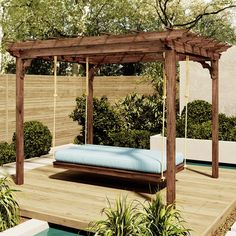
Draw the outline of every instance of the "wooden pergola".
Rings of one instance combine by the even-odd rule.
[[[140,32],[128,35],[105,35],[90,37],[85,37],[29,41],[8,43],[8,50],[12,56],[16,57],[16,184],[24,184],[24,136],[23,132],[24,112],[24,78],[26,68],[30,66],[32,59],[40,58],[46,60],[53,60],[53,56],[57,56],[58,60],[77,63],[85,65],[87,57],[89,60],[89,90],[87,100],[88,109],[87,112],[87,143],[93,144],[93,81],[96,70],[100,65],[110,63],[127,63],[154,62],[158,61],[164,63],[167,80],[167,181],[167,203],[172,203],[176,197],[176,190],[175,186],[176,176],[175,169],[176,141],[176,67],[177,61],[184,61],[188,55],[190,61],[199,62],[203,67],[209,70],[212,81],[212,178],[218,178],[219,172],[218,116],[219,94],[219,60],[222,52],[226,51],[230,46],[205,37],[203,37],[185,30],[169,30],[162,32]]]

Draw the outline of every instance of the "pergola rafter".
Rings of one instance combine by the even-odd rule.
[[[176,83],[176,62],[185,60],[187,55],[191,61],[195,61],[201,63],[203,67],[209,69],[212,80],[212,177],[218,178],[218,163],[219,157],[218,134],[218,104],[219,96],[218,92],[219,80],[219,60],[222,52],[226,51],[230,46],[226,44],[195,34],[186,30],[169,30],[161,32],[138,32],[134,34],[126,35],[105,35],[90,37],[84,37],[61,39],[37,40],[18,42],[13,42],[8,44],[8,50],[12,56],[16,57],[17,61],[16,65],[16,94],[17,98],[16,107],[16,121],[17,151],[16,180],[17,184],[23,184],[24,180],[23,176],[24,150],[23,128],[24,114],[24,99],[23,95],[24,87],[24,76],[25,68],[28,67],[33,59],[53,60],[56,55],[59,61],[63,61],[79,63],[84,65],[88,57],[90,65],[89,76],[89,90],[87,102],[88,106],[87,121],[88,134],[87,143],[93,143],[93,81],[96,70],[101,64],[121,63],[160,62],[164,63],[166,69],[167,83],[167,177],[167,202],[172,203],[175,199],[175,137],[175,128],[176,124],[175,109]]]

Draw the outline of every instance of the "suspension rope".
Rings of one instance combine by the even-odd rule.
[[[6,98],[5,96],[6,102],[5,106],[6,112],[6,125],[5,123],[6,127],[6,142],[8,142],[9,132],[9,122],[8,124],[9,116],[9,78],[7,74],[6,77],[6,89],[5,94]]]
[[[184,146],[184,166],[186,169],[187,165],[186,163],[187,157],[187,139],[188,123],[188,110],[189,94],[189,56],[187,56],[186,59],[186,73],[185,90],[185,129]]]
[[[53,94],[54,98],[53,113],[53,148],[55,148],[56,140],[56,113],[57,97],[57,56],[54,56],[54,96]],[[54,156],[54,151],[53,154]]]
[[[163,64],[163,98],[162,96],[163,102],[163,108],[162,125],[162,152],[161,175],[161,179],[163,180],[165,179],[164,174],[164,170],[163,166],[165,161],[164,159],[165,155],[165,141],[166,143],[165,136],[165,115],[166,99],[166,93],[167,95],[166,88],[166,82],[167,84],[166,77],[165,68]],[[165,59],[165,51],[163,54],[163,58]]]
[[[87,127],[88,129],[87,124],[87,117],[88,119],[87,114],[88,108],[87,104],[88,98],[88,93],[89,87],[88,89],[89,83],[89,59],[90,58],[86,57],[86,93],[85,91],[86,99],[86,104],[85,119],[85,144],[87,144]]]

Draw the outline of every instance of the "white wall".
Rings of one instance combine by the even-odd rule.
[[[226,113],[228,115],[236,115],[236,46],[234,46],[226,51],[228,52],[223,53],[220,62],[220,70],[219,93],[219,103],[220,107],[219,108],[220,112]],[[211,103],[211,81],[208,69],[203,69],[199,63],[194,62],[190,62],[190,84],[189,95],[190,93],[189,102],[198,99],[205,100]],[[185,94],[186,67],[186,62],[180,62],[180,106],[181,110],[183,109],[185,102],[184,96]]]

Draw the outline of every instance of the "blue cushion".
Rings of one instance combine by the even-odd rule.
[[[162,152],[155,150],[140,149],[132,148],[118,147],[99,145],[74,145],[74,146],[61,150],[55,151],[55,157],[56,161],[67,162],[77,164],[96,166],[128,170],[143,172],[152,173],[161,173]],[[176,153],[176,165],[183,163],[184,159],[182,153]],[[166,157],[164,157],[163,167],[163,171],[167,170],[166,169]]]

